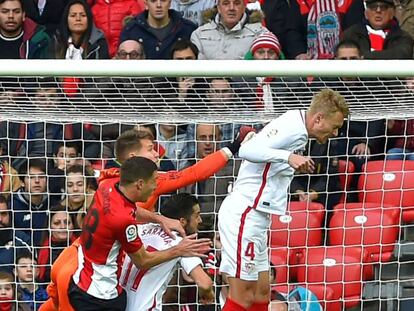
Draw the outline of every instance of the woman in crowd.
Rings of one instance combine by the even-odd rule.
[[[55,38],[55,43],[56,58],[63,59],[72,59],[76,60],[83,59],[108,59],[109,56],[107,43],[103,32],[95,27],[91,11],[88,5],[82,0],[71,0],[67,5],[63,14],[61,22]]]
[[[50,209],[49,222],[50,233],[44,235],[41,246],[38,252],[38,256],[39,274],[38,279],[42,282],[50,282],[50,269],[52,264],[63,250],[66,247],[72,243],[76,238],[73,232],[74,226],[71,218],[66,210],[66,208],[62,206],[57,206]]]

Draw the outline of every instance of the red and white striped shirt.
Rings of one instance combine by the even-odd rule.
[[[78,259],[79,263],[78,268],[73,277],[74,282],[81,289],[94,297],[107,300],[116,298],[122,292],[122,288],[119,284],[119,279],[123,256],[123,252],[130,253],[134,253],[142,247],[142,242],[138,235],[137,223],[135,217],[135,203],[127,199],[118,189],[118,179],[109,179],[100,183],[99,187],[94,196],[94,201],[89,210],[84,222],[82,233],[80,237],[80,245],[78,249]]]

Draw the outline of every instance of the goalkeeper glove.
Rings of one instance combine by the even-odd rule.
[[[255,133],[256,131],[255,129],[249,126],[242,126],[239,131],[236,135],[233,142],[228,146],[228,147],[234,156],[237,152],[238,152],[242,143],[245,139],[247,140],[251,138],[252,136],[252,134],[249,135],[249,133]]]

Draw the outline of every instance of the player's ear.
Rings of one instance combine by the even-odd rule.
[[[182,226],[184,229],[187,224],[187,220],[185,218],[181,217],[179,220],[181,225],[182,225]]]
[[[324,117],[324,114],[321,112],[317,112],[315,116],[315,123],[318,124],[319,124]]]
[[[143,189],[144,181],[143,179],[138,179],[136,182],[137,188],[138,190],[142,190]]]

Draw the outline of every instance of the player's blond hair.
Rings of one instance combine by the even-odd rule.
[[[331,115],[337,112],[341,112],[343,114],[344,118],[348,117],[349,113],[349,107],[343,96],[339,94],[339,92],[333,90],[328,88],[323,89],[313,96],[311,104],[309,108],[309,113],[314,114],[318,112],[322,112],[328,115]]]

